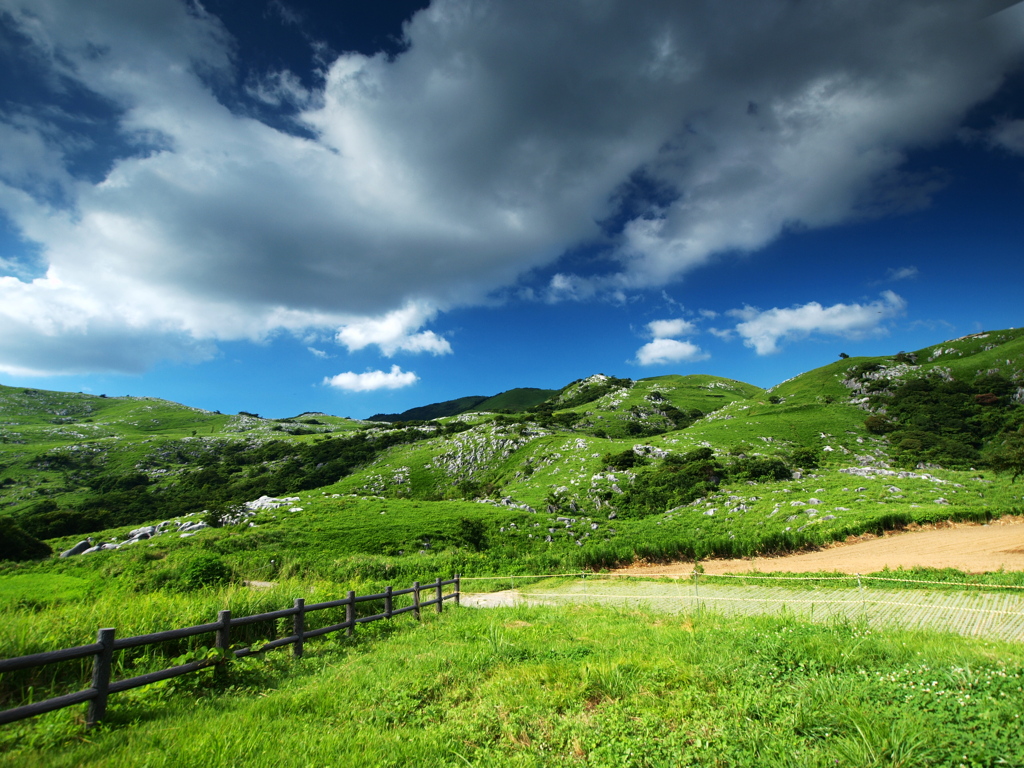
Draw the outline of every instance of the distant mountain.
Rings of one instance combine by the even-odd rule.
[[[516,388],[491,396],[467,396],[453,400],[416,407],[398,414],[374,414],[367,421],[381,421],[391,423],[409,421],[427,421],[472,412],[497,412],[504,411],[519,412],[524,411],[545,401],[560,391],[535,388]]]
[[[477,412],[489,412],[508,411],[519,412],[524,411],[541,403],[558,394],[559,390],[553,390],[534,388],[514,388],[494,396],[477,405],[470,410]]]
[[[417,407],[395,414],[376,414],[369,417],[368,421],[388,422],[411,421],[426,421],[460,414],[470,410],[490,398],[486,396],[467,396],[461,398]]]

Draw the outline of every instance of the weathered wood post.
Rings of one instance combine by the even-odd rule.
[[[105,717],[110,679],[115,632],[115,628],[101,628],[98,633],[97,642],[103,646],[94,656],[94,661],[91,687],[96,691],[96,695],[89,703],[86,719],[87,728],[94,726]]]
[[[413,615],[417,621],[422,621],[420,602],[420,585],[418,581],[413,583]]]
[[[221,653],[224,657],[219,661],[216,673],[217,677],[223,677],[227,670],[227,662],[229,658],[231,643],[230,630],[231,610],[220,610],[217,619],[219,626],[216,631],[215,642],[215,646]]]
[[[443,590],[442,579],[439,577],[436,582],[436,613],[442,613],[443,609]]]
[[[351,590],[348,591],[346,609],[346,637],[353,637],[355,622],[355,592]]]
[[[388,585],[385,589],[384,596],[384,617],[387,619],[391,619],[393,612],[393,607],[392,586]]]
[[[229,610],[222,610],[218,612],[218,620],[219,626],[216,632],[215,646],[221,651],[226,652],[230,650],[231,643],[230,630],[230,624],[232,612]]]
[[[455,596],[454,601],[456,606],[460,606],[460,576],[456,573],[454,577],[455,583]]]
[[[303,652],[303,646],[305,625],[304,618],[304,598],[296,598],[294,602],[294,608],[297,610],[293,617],[293,633],[297,638],[293,646],[293,656],[297,658],[302,656]]]

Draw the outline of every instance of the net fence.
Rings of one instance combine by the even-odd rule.
[[[906,580],[862,576],[836,577],[833,585],[827,577],[780,577],[688,575],[672,579],[644,580],[601,574],[560,574],[555,584],[542,577],[519,577],[519,588],[509,576],[501,580],[514,588],[492,593],[463,592],[462,604],[484,606],[524,604],[533,605],[588,603],[625,607],[642,606],[652,610],[687,613],[709,609],[725,615],[776,614],[786,612],[815,622],[838,618],[863,620],[873,627],[919,628],[952,632],[972,637],[1024,642],[1024,590],[1021,586],[914,581],[914,588],[900,588],[887,583],[884,589],[870,588],[871,582],[897,582]],[[465,589],[472,590],[473,579],[463,579]]]

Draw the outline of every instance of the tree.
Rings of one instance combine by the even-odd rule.
[[[841,352],[840,354],[839,352],[839,357],[844,360],[849,358],[850,357],[847,353],[843,352]]]
[[[987,458],[990,467],[998,474],[1010,473],[1012,483],[1020,476],[1024,474],[1024,427],[1021,431],[1007,434],[1001,445],[990,452]]]

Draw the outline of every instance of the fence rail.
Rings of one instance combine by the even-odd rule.
[[[453,600],[459,605],[460,577],[423,584],[416,582],[410,587],[396,591],[389,585],[383,593],[358,596],[350,590],[346,598],[308,605],[300,598],[296,598],[292,607],[271,612],[233,618],[230,610],[219,611],[216,622],[123,638],[115,638],[115,628],[99,628],[97,642],[71,648],[0,660],[0,674],[91,656],[94,660],[90,688],[7,710],[0,711],[0,725],[20,720],[88,701],[86,724],[91,727],[104,718],[109,695],[190,673],[217,663],[216,659],[195,661],[117,681],[111,681],[113,653],[120,650],[190,637],[206,633],[216,633],[215,647],[223,654],[243,657],[291,644],[294,657],[302,657],[304,641],[344,629],[351,637],[356,625],[386,619],[410,612],[420,621],[422,609],[434,605],[437,613],[442,613],[444,601]],[[293,617],[292,634],[263,644],[258,648],[231,648],[231,628],[284,618]],[[345,621],[313,630],[305,630],[305,618],[310,612],[345,607]],[[384,612],[356,618],[356,603],[384,600]],[[394,597],[410,594],[414,597],[412,605],[394,609]],[[433,593],[432,599],[422,600],[422,592]],[[454,590],[445,595],[444,587],[454,585]]]

